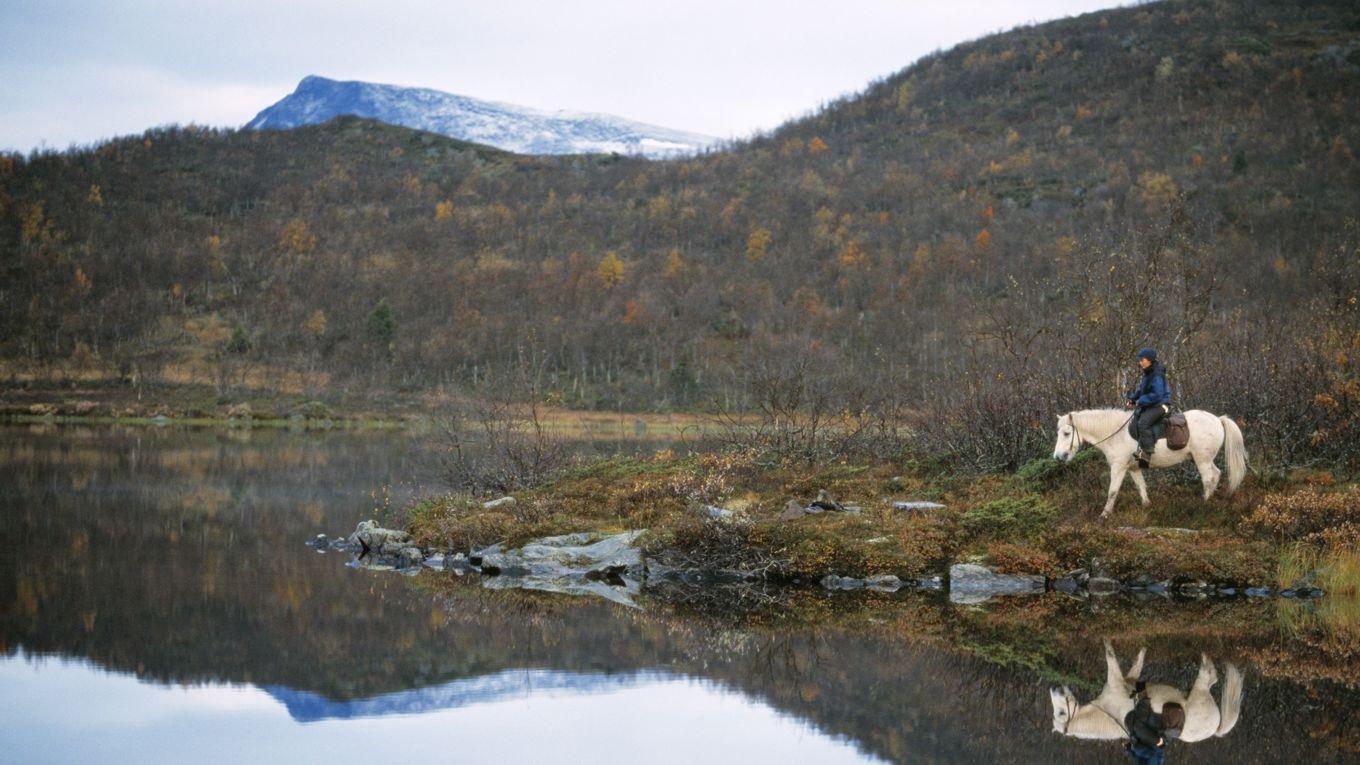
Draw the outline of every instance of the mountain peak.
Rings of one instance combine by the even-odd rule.
[[[432,132],[525,154],[621,153],[663,158],[693,154],[717,142],[714,137],[637,122],[607,114],[544,110],[472,98],[431,89],[354,81],[343,81],[310,74],[300,80],[294,92],[262,111],[244,127],[251,129],[286,129],[323,122],[338,116],[353,115]]]

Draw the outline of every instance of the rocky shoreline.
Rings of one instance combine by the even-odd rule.
[[[486,587],[497,589],[519,588],[600,597],[635,607],[634,597],[648,584],[665,583],[700,586],[771,580],[763,571],[676,569],[648,559],[635,544],[646,530],[633,530],[615,534],[584,532],[539,538],[514,549],[499,543],[468,552],[440,551],[415,545],[407,531],[382,528],[376,521],[364,521],[349,536],[331,538],[321,533],[305,544],[319,552],[342,551],[355,555],[347,566],[413,575],[427,569],[482,576]],[[1001,573],[978,563],[956,562],[939,575],[905,579],[889,574],[861,578],[828,574],[818,582],[828,591],[868,590],[888,593],[906,590],[944,591],[955,604],[977,604],[999,597],[1056,593],[1079,599],[1098,598],[1121,594],[1147,598],[1319,598],[1326,593],[1306,580],[1284,589],[1199,580],[1157,580],[1145,575],[1122,580],[1108,576],[1097,559],[1088,566],[1055,578],[1036,574]],[[785,584],[802,585],[805,581],[780,581]]]

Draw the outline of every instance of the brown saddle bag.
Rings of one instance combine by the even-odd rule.
[[[1188,424],[1184,414],[1180,412],[1167,415],[1165,436],[1167,447],[1174,451],[1181,450],[1187,446],[1189,438]]]

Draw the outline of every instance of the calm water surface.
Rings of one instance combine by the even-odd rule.
[[[928,596],[775,591],[739,598],[723,593],[647,592],[636,610],[599,600],[481,588],[477,581],[429,571],[414,578],[347,568],[345,554],[313,552],[301,543],[319,530],[335,534],[417,493],[428,468],[419,442],[404,434],[26,426],[0,428],[0,762],[535,762],[1122,762],[1118,744],[1056,733],[1051,688],[1067,686],[1080,704],[1094,699],[1106,675],[1102,639],[1109,637],[1125,670],[1140,647],[1148,647],[1144,678],[1190,690],[1205,654],[1223,677],[1235,666],[1244,678],[1240,716],[1224,735],[1171,746],[1170,762],[1360,762],[1359,636],[1343,608],[1255,602],[1081,602],[1049,597],[962,608]],[[1210,703],[1217,716],[1225,683],[1219,680]]]

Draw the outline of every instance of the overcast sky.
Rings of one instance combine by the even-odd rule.
[[[771,127],[909,65],[924,54],[996,31],[1121,4],[1107,0],[966,0],[922,2],[875,0],[588,0],[385,0],[365,3],[340,0],[225,0],[209,3],[166,0],[0,0],[0,149],[63,148],[171,123],[239,126],[287,93],[307,74],[418,86],[540,108],[608,112],[636,120],[723,137],[738,137]]]

